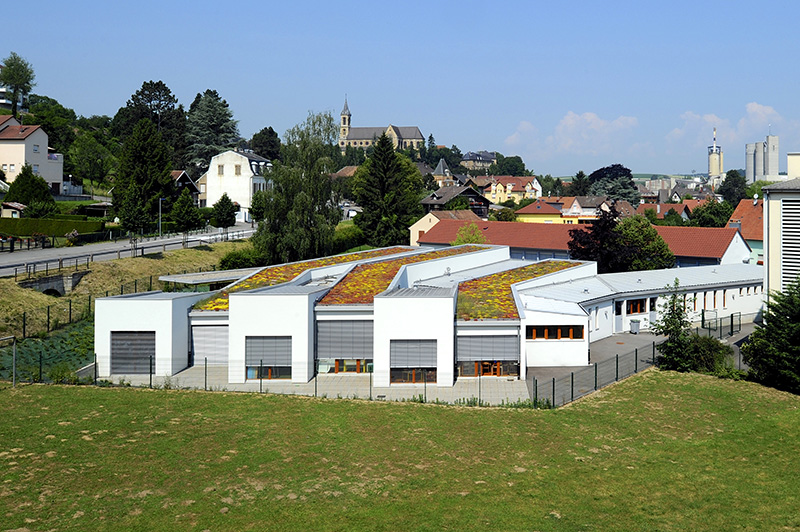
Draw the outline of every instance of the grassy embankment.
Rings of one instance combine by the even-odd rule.
[[[151,254],[141,257],[91,263],[89,267],[91,272],[82,279],[71,296],[83,302],[88,294],[104,294],[106,290],[118,293],[121,283],[129,283],[136,279],[140,280],[169,273],[179,273],[197,271],[201,267],[205,270],[218,263],[221,257],[230,251],[251,245],[246,242],[223,242],[205,246]],[[64,299],[45,295],[34,290],[20,288],[12,278],[0,279],[0,333],[8,319],[26,312],[32,312],[58,302],[63,303]],[[91,245],[86,245],[85,249],[90,250]]]
[[[32,386],[0,390],[0,515],[5,529],[36,530],[457,530],[779,530],[800,528],[800,475],[796,475],[800,445],[800,398],[749,383],[651,370],[567,407],[552,411],[466,408],[250,394],[115,388]]]

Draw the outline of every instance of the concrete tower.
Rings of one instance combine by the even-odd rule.
[[[718,146],[716,142],[716,128],[713,129],[713,145],[708,147],[708,174],[709,178],[721,177],[723,171],[723,154],[721,146]]]
[[[746,146],[745,167],[746,175],[745,175],[747,183],[752,183],[756,180],[755,175],[755,154],[757,147],[758,143],[747,143]]]
[[[768,135],[764,144],[764,175],[769,176],[770,180],[779,179],[776,177],[779,173],[779,140],[777,135]]]

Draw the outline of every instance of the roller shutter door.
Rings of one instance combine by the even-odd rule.
[[[258,366],[262,364],[264,367],[277,366],[286,366],[291,367],[292,363],[292,340],[291,336],[276,337],[257,337],[249,336],[245,338],[245,350],[246,366]]]
[[[206,357],[208,365],[212,365],[216,366],[228,364],[228,326],[224,325],[217,325],[213,326],[192,326],[192,349],[194,356],[194,365],[203,365]]]
[[[120,375],[133,374],[150,374],[151,355],[153,359],[153,365],[155,365],[155,331],[133,332],[111,332],[111,373]]]
[[[323,359],[330,358],[367,359],[373,359],[373,321],[360,321],[348,320],[346,321],[317,321],[317,358]]]
[[[390,340],[390,368],[433,368],[437,367],[437,340]]]
[[[456,358],[458,362],[479,361],[519,361],[519,337],[515,335],[506,335],[502,336],[461,336],[457,337],[457,349]]]

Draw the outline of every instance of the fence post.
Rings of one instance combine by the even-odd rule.
[[[68,315],[68,323],[71,324],[72,322],[72,301],[70,298],[68,301],[69,312]]]
[[[262,393],[263,373],[263,359],[260,359],[259,370],[259,393]]]
[[[370,401],[373,399],[373,395],[372,391],[373,387],[373,372],[370,372],[369,375],[369,379],[370,393],[369,397]]]
[[[207,391],[207,357],[204,357],[204,391]]]
[[[43,365],[42,354],[40,351],[38,359],[39,365],[39,375],[38,382],[43,382],[42,376],[43,374]]]
[[[50,331],[50,305],[48,305],[47,308],[47,326],[46,330],[48,334]]]
[[[635,367],[634,372],[637,373],[638,373],[638,348],[635,348]]]
[[[23,312],[22,329],[22,338],[25,339],[26,337],[26,312]]]
[[[152,274],[149,278],[149,291],[152,291],[152,282],[153,278]]]
[[[618,381],[619,377],[619,354],[617,354],[615,355],[616,365],[616,372],[615,381]]]
[[[594,388],[595,392],[597,390],[598,382],[598,367],[597,363],[594,363]]]
[[[90,318],[92,314],[91,305],[92,297],[91,292],[88,296],[88,303],[87,312],[89,316]]]
[[[16,387],[16,364],[17,358],[16,337],[12,341],[12,387]]]
[[[120,295],[124,295],[124,284],[121,284],[120,287]]]
[[[572,372],[570,373],[571,385],[571,401],[574,401],[574,372]]]
[[[149,388],[152,388],[153,374],[153,357],[154,356],[150,355],[149,360],[150,367],[149,368]]]
[[[654,340],[652,343],[652,361],[653,365],[655,365],[656,355],[656,344]]]
[[[552,408],[556,408],[556,380],[554,376],[552,379]]]
[[[134,288],[133,292],[136,293],[138,293],[138,280],[135,279],[134,282]]]
[[[98,371],[97,366],[97,355],[95,352],[94,354],[93,376],[93,380],[95,387],[97,384],[97,375]]]

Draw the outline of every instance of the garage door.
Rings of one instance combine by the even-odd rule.
[[[478,361],[519,361],[519,337],[515,335],[506,335],[502,336],[461,336],[457,337],[457,347],[456,360],[459,362]]]
[[[342,320],[342,321],[317,321],[317,359],[335,358],[373,359],[373,321]]]
[[[132,332],[126,331],[124,332],[111,332],[111,373],[119,375],[136,374],[150,374],[151,357],[153,357],[153,364],[155,364],[155,331],[144,331]]]
[[[245,346],[246,366],[254,367],[262,365],[265,367],[271,367],[276,366],[287,367],[291,366],[291,357],[292,342],[291,336],[273,337],[255,337],[249,336],[245,338]]]
[[[433,368],[437,367],[437,340],[390,340],[390,368]]]
[[[196,325],[192,327],[192,349],[194,357],[194,365],[203,365],[207,357],[207,364],[216,366],[228,364],[228,325],[202,326]]]

